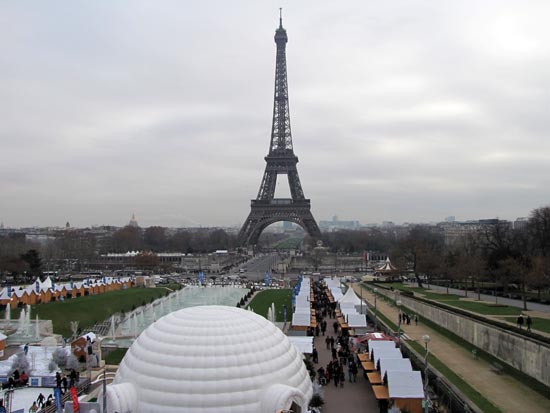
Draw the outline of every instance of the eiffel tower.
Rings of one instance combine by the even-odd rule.
[[[310,200],[305,198],[297,170],[298,157],[294,154],[292,140],[290,123],[286,60],[286,44],[288,40],[286,31],[282,25],[282,14],[279,27],[275,33],[275,42],[277,46],[274,103],[271,137],[269,152],[265,159],[267,163],[259,191],[256,199],[251,201],[251,211],[239,233],[239,240],[242,245],[252,245],[257,244],[260,234],[265,228],[273,223],[281,221],[287,221],[295,223],[305,229],[310,236],[317,239],[321,237],[321,232],[310,210]],[[288,179],[291,194],[291,198],[274,198],[278,174],[286,174]]]

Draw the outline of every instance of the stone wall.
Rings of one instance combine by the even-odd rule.
[[[419,301],[404,295],[399,295],[402,305],[434,323],[448,330],[477,347],[499,359],[503,362],[532,377],[550,387],[550,346],[535,340],[495,326]],[[391,299],[395,299],[395,292],[378,287],[378,293]]]

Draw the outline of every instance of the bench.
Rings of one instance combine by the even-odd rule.
[[[497,374],[501,374],[503,372],[504,368],[502,365],[496,362],[492,362],[494,363],[491,363],[491,371],[492,371]]]

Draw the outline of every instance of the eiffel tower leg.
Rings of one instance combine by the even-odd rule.
[[[274,223],[284,221],[292,222],[302,227],[312,238],[317,239],[321,238],[321,232],[311,212],[308,200],[303,200],[281,205],[268,203],[256,205],[253,200],[251,211],[247,219],[239,232],[238,238],[240,245],[253,245],[257,244],[262,231],[268,226]]]

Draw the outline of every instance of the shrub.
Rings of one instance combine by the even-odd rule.
[[[311,399],[310,402],[310,407],[322,407],[324,404],[324,400],[321,395],[317,394],[314,394]]]
[[[62,368],[66,367],[68,359],[68,357],[67,353],[64,348],[58,348],[53,352],[52,356],[52,360],[55,364],[61,368]]]

